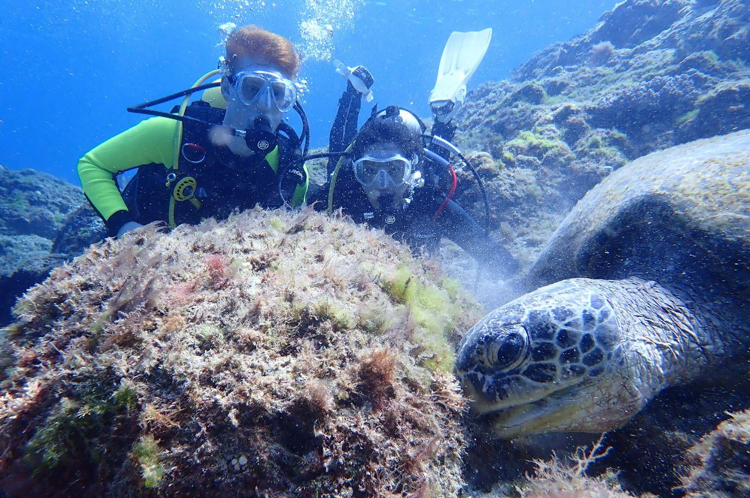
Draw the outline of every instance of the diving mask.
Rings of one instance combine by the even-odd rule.
[[[375,188],[379,190],[386,190],[390,188],[399,187],[408,181],[411,175],[413,165],[417,161],[407,159],[399,154],[395,154],[383,151],[371,151],[361,158],[355,161],[353,165],[354,174],[357,181],[365,187],[370,188]]]
[[[267,108],[273,105],[281,112],[286,112],[293,108],[297,97],[297,88],[292,81],[275,72],[260,70],[244,70],[229,76],[229,80],[239,99],[244,105],[252,105],[259,102]]]

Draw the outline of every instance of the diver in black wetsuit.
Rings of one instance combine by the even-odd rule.
[[[460,206],[452,199],[456,185],[456,175],[448,160],[452,145],[448,143],[456,128],[448,122],[438,122],[432,131],[448,135],[434,139],[429,143],[448,144],[447,148],[425,146],[425,126],[417,116],[407,110],[392,106],[373,114],[357,134],[356,128],[362,96],[372,85],[373,79],[367,70],[361,66],[352,69],[348,77],[347,89],[340,98],[338,111],[330,136],[329,152],[341,156],[330,159],[328,167],[327,207],[329,212],[340,208],[355,221],[383,229],[392,236],[409,244],[413,251],[435,252],[442,236],[448,237],[469,253],[483,266],[497,275],[507,276],[517,272],[518,264],[510,253],[498,243]]]

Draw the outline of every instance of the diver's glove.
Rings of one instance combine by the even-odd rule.
[[[347,79],[347,92],[353,93],[356,92],[360,93],[368,103],[374,99],[371,89],[374,83],[374,79],[370,72],[364,66],[348,67],[341,62],[337,60],[333,62],[336,67],[336,71]]]
[[[129,221],[120,227],[116,235],[119,240],[122,236],[126,233],[139,228],[143,227],[143,225],[134,221]]]
[[[348,80],[347,85],[347,90],[355,90],[364,95],[370,92],[370,90],[374,83],[374,79],[368,69],[363,66],[357,66],[351,70],[351,76]]]

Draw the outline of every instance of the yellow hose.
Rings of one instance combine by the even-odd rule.
[[[173,170],[177,171],[179,167],[179,162],[180,148],[182,140],[183,126],[183,121],[178,121],[174,138],[174,143]],[[174,214],[176,200],[174,195],[170,195],[170,200],[168,218],[169,228],[174,229],[176,225]],[[197,80],[190,88],[194,88],[204,83],[209,78],[219,73],[219,70],[212,70]],[[192,94],[187,94],[183,99],[178,112],[178,116],[183,116],[188,105]]]
[[[179,159],[180,147],[182,139],[183,125],[182,121],[178,121],[174,139],[174,146],[173,169],[177,170],[179,166]],[[219,73],[219,69],[213,70],[207,73],[196,81],[190,88],[194,88],[201,85],[209,78]],[[187,94],[183,99],[178,112],[178,116],[183,116],[188,105],[192,94]]]
[[[333,213],[333,195],[338,175],[341,167],[347,155],[342,155],[337,162],[336,166],[331,176],[329,191],[328,196],[328,206],[327,210],[329,215]],[[353,149],[354,143],[353,141],[347,148],[345,152],[349,153]]]

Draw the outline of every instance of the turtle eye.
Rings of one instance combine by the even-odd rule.
[[[508,370],[518,365],[524,359],[527,346],[527,342],[524,336],[516,332],[512,332],[495,339],[487,343],[485,353],[487,361],[494,367],[504,370]]]

